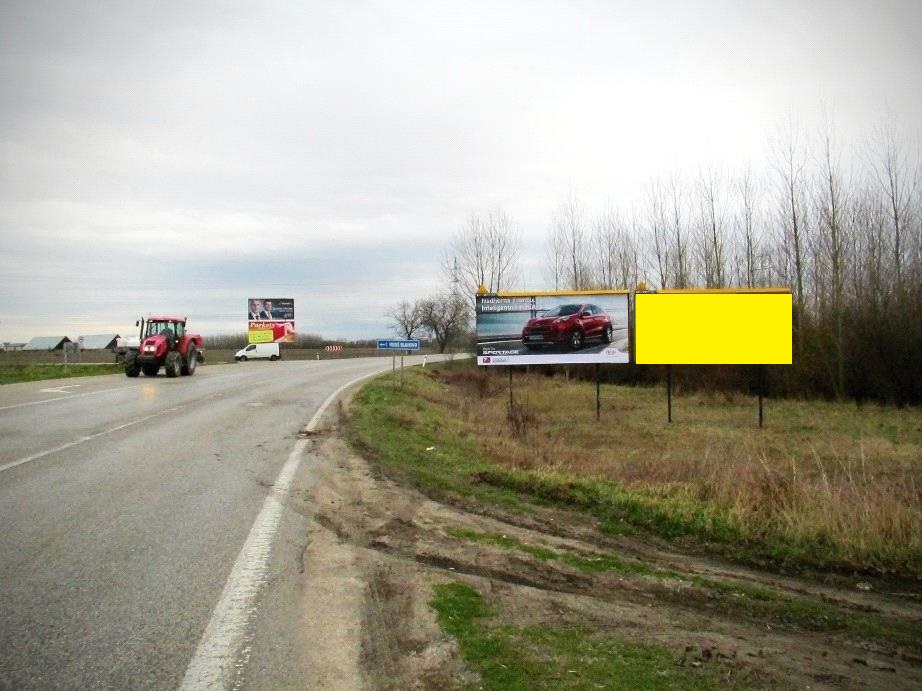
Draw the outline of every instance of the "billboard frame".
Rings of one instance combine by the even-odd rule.
[[[295,298],[258,298],[248,297],[247,302],[247,343],[294,343],[296,339]],[[272,314],[264,311],[266,301],[272,303]]]
[[[493,293],[478,291],[475,295],[478,316],[480,301],[484,298],[529,298],[558,296],[627,295],[627,351],[628,357],[627,364],[646,366],[656,366],[664,363],[638,363],[636,355],[637,338],[636,319],[636,295],[642,294],[792,294],[790,287],[728,288],[683,288],[649,289],[641,288],[642,284],[638,284],[638,289],[587,290],[577,291],[500,291]],[[596,384],[596,418],[600,420],[600,364],[623,364],[619,363],[565,361],[550,363],[521,362],[483,363],[478,352],[478,365],[500,365],[508,367],[509,377],[509,392],[510,406],[513,402],[513,384],[512,367],[533,364],[595,364]],[[756,364],[757,369],[758,423],[760,430],[764,425],[763,400],[764,396],[764,363],[723,363],[733,366],[741,364]],[[667,422],[672,423],[672,363],[665,363],[667,378]]]
[[[637,294],[779,294],[793,295],[790,287],[776,287],[744,288],[695,288],[648,290],[640,290],[634,291],[635,301]],[[764,371],[765,363],[727,363],[731,366],[738,366],[742,364],[756,365],[757,370],[758,424],[759,429],[764,428]],[[672,363],[666,363],[667,385],[667,422],[672,424]],[[662,366],[663,363],[641,363],[641,366]],[[632,354],[632,362],[636,365],[636,349]],[[689,366],[701,366],[701,364],[689,363]],[[636,338],[636,323],[634,334]]]
[[[525,291],[501,291],[493,292],[479,291],[475,296],[476,357],[478,366],[574,365],[589,364],[630,364],[632,360],[633,328],[631,291],[627,289],[595,289],[591,290]],[[568,298],[612,298],[624,296],[625,309],[623,329],[626,333],[625,344],[623,349],[602,340],[598,352],[574,353],[561,352],[554,354],[553,347],[560,344],[548,342],[552,350],[547,354],[538,355],[538,346],[524,344],[521,339],[521,333],[527,323],[538,316],[537,298],[558,298],[563,305]],[[523,323],[514,325],[516,336],[511,333],[500,333],[493,335],[497,340],[487,341],[481,333],[481,315],[523,313],[531,311],[531,318],[526,318]],[[528,309],[509,309],[481,310],[483,300],[532,300]],[[505,344],[507,349],[494,348],[492,352],[483,352],[488,343]],[[605,314],[613,313],[604,304],[601,308]],[[596,345],[584,346],[578,350],[594,349]],[[626,357],[613,359],[614,353],[621,353]],[[606,353],[610,358],[593,357]]]

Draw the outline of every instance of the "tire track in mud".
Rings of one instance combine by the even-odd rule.
[[[516,514],[464,500],[447,505],[390,481],[353,452],[335,433],[317,440],[318,480],[308,500],[320,531],[352,555],[352,576],[362,583],[360,667],[367,688],[459,688],[473,682],[452,639],[441,632],[428,605],[434,584],[455,580],[468,582],[490,598],[515,625],[585,625],[638,642],[660,644],[674,651],[676,664],[720,664],[749,670],[770,685],[849,688],[922,686],[921,652],[840,631],[767,620],[742,597],[721,594],[694,581],[701,578],[735,587],[757,587],[781,596],[806,597],[850,612],[871,612],[912,622],[922,619],[919,603],[871,592],[854,592],[815,582],[771,574],[673,550],[664,544],[602,535],[589,523],[562,512],[537,508],[534,516]],[[560,559],[543,559],[514,547],[517,543],[585,560],[608,554],[653,573],[600,572],[586,573]],[[457,534],[502,535],[513,547],[464,539]],[[311,569],[307,561],[305,589],[310,587]],[[658,571],[677,574],[665,579]]]

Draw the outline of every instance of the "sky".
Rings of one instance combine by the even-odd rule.
[[[553,211],[572,193],[591,208],[636,204],[652,177],[717,161],[728,166],[764,163],[769,137],[791,118],[811,128],[833,113],[837,130],[848,141],[859,141],[886,113],[913,128],[922,123],[922,4],[916,0],[738,2],[575,1],[541,2],[89,2],[3,0],[0,17],[0,341],[24,341],[34,336],[134,332],[134,320],[151,312],[188,315],[191,327],[206,335],[244,332],[248,297],[294,298],[298,331],[348,339],[391,336],[389,313],[400,301],[422,298],[445,287],[440,264],[452,238],[472,215],[502,209],[517,222],[523,241],[521,288],[543,289],[542,250]]]

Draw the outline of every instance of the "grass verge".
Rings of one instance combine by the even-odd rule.
[[[584,627],[522,627],[498,624],[502,614],[489,607],[477,590],[463,583],[454,582],[436,586],[431,604],[443,630],[457,639],[462,656],[481,677],[483,689],[704,689],[740,685],[740,680],[733,680],[732,675],[740,671],[726,666],[690,667],[678,666],[668,648],[634,643]],[[753,688],[753,680],[749,678],[743,686]]]
[[[461,495],[524,510],[536,502],[591,514],[609,533],[650,535],[764,568],[789,572],[809,571],[892,575],[915,580],[922,571],[922,524],[916,477],[921,471],[914,454],[922,449],[919,420],[901,411],[873,411],[873,429],[853,428],[865,418],[838,407],[776,403],[779,428],[761,437],[762,432],[738,425],[736,404],[706,399],[697,402],[703,420],[683,427],[653,424],[659,403],[647,391],[618,390],[625,399],[617,426],[574,420],[573,408],[594,385],[538,380],[520,382],[520,411],[510,409],[499,379],[458,362],[448,367],[407,371],[405,388],[396,388],[384,379],[372,382],[359,393],[349,425],[352,441],[392,472],[436,496]],[[860,452],[876,448],[874,463],[862,456],[860,468],[842,458],[836,473],[828,458],[844,455],[856,438]],[[816,456],[812,465],[796,463],[798,450]]]
[[[627,577],[646,577],[665,587],[659,590],[653,589],[654,594],[666,600],[676,600],[677,587],[684,583],[695,586],[711,607],[782,625],[791,625],[805,630],[827,632],[846,632],[860,638],[881,641],[916,649],[922,648],[922,622],[888,620],[873,614],[848,611],[829,603],[788,595],[750,584],[709,578],[694,574],[682,574],[673,570],[654,568],[642,562],[620,558],[611,554],[584,554],[525,543],[505,535],[452,527],[447,527],[445,532],[459,539],[480,544],[487,544],[532,555],[542,561],[560,561],[585,573],[596,574],[611,572]],[[690,601],[686,594],[677,598],[686,602]]]
[[[6,384],[56,379],[113,374],[122,373],[121,367],[109,364],[70,364],[36,365],[0,365],[0,384]]]

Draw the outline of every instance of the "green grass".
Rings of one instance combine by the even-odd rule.
[[[664,647],[634,643],[587,627],[557,627],[548,625],[525,627],[498,624],[503,614],[489,607],[477,590],[463,583],[449,583],[436,586],[431,605],[443,630],[457,639],[463,659],[480,675],[483,689],[705,689],[741,685],[739,680],[727,681],[726,675],[740,672],[727,667],[711,666],[698,668],[677,665],[674,653]],[[754,681],[750,678],[744,686],[751,689]]]
[[[543,450],[551,455],[571,450],[558,439],[578,439],[582,443],[604,443],[625,453],[651,453],[658,443],[681,449],[680,426],[657,428],[650,421],[651,392],[624,392],[630,402],[623,415],[632,419],[619,425],[592,426],[559,418],[560,412],[544,399],[555,398],[565,413],[574,395],[587,385],[539,382],[546,419],[534,422],[529,438],[516,441],[500,423],[503,409],[494,379],[466,373],[462,362],[435,370],[407,371],[403,389],[381,379],[370,383],[359,393],[349,426],[352,441],[381,463],[385,470],[439,498],[455,495],[525,511],[534,503],[591,514],[608,533],[659,537],[691,548],[709,551],[742,563],[785,572],[877,573],[913,578],[922,571],[922,551],[915,536],[906,543],[880,538],[862,554],[855,551],[856,543],[844,529],[835,534],[813,524],[817,511],[805,500],[809,495],[800,487],[796,496],[812,514],[798,517],[799,506],[782,503],[791,483],[772,466],[764,478],[747,469],[747,483],[740,482],[740,493],[765,486],[783,498],[780,509],[767,508],[755,495],[744,508],[715,501],[709,479],[626,483],[548,461],[531,467],[516,467],[517,459],[542,458]],[[866,509],[885,530],[889,510],[911,537],[918,508],[878,497]],[[704,421],[689,426],[692,440],[712,434],[716,439],[741,434],[734,424],[713,422],[722,404],[703,400]],[[851,416],[838,408],[819,403],[815,417],[827,416],[840,438],[851,437]],[[777,431],[766,441],[750,430],[746,443],[779,447],[771,453],[786,454],[791,451],[789,436]],[[807,415],[809,404],[794,401],[776,414],[792,424]],[[669,473],[672,467],[688,469],[689,461],[662,460],[645,462],[654,472]],[[735,478],[734,459],[711,465],[712,477]],[[912,441],[917,436],[898,410],[894,418]],[[614,427],[634,440],[620,443],[608,437]],[[816,469],[813,465],[795,468],[795,481]],[[853,503],[843,500],[829,508],[850,511]],[[734,492],[733,482],[723,478],[721,492]],[[586,458],[599,459],[599,452],[586,452]],[[897,455],[908,453],[903,447],[893,446]],[[874,418],[884,420],[885,414],[875,409]],[[814,449],[809,439],[796,442]]]
[[[789,625],[812,631],[847,632],[862,638],[918,648],[922,647],[922,623],[891,621],[876,615],[846,611],[834,605],[805,598],[791,596],[746,583],[724,581],[692,574],[683,574],[673,570],[655,568],[638,561],[622,559],[612,554],[578,554],[570,551],[526,544],[519,540],[502,534],[482,532],[464,528],[447,527],[445,532],[459,539],[527,553],[543,561],[561,561],[585,573],[613,572],[627,576],[639,576],[655,579],[665,585],[671,582],[686,581],[704,590],[712,603],[729,612],[734,612],[783,625]],[[662,591],[659,595],[669,599],[671,591]]]
[[[347,421],[350,440],[379,462],[391,474],[439,498],[457,495],[527,511],[528,507],[515,491],[482,485],[472,479],[493,467],[481,458],[474,444],[468,439],[445,433],[443,416],[424,401],[412,395],[407,388],[400,389],[383,380],[376,380],[362,389],[356,397],[354,415]],[[408,379],[415,375],[410,369],[406,374]]]
[[[502,548],[515,550],[527,553],[543,561],[553,560],[559,558],[559,553],[554,550],[545,547],[525,544],[515,538],[511,538],[502,534],[481,532],[469,529],[449,527],[445,531],[450,535],[467,541],[485,544],[491,544]]]
[[[67,378],[104,375],[123,373],[121,367],[109,364],[53,364],[49,365],[0,365],[0,384],[5,384]]]

